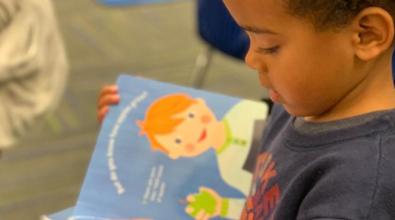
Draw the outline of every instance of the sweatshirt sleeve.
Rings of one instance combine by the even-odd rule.
[[[0,126],[0,148],[12,146],[20,136],[26,133],[36,120],[42,117],[55,108],[59,102],[64,90],[66,84],[68,69],[67,59],[55,13],[51,0],[0,0],[0,96],[0,120],[2,123]]]
[[[18,12],[20,8],[19,7],[19,2],[15,0],[0,0],[0,31],[3,31],[12,21],[12,20]]]

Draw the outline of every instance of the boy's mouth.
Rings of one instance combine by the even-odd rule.
[[[206,129],[204,129],[201,134],[198,140],[198,142],[200,142],[204,140],[206,138],[207,134]]]
[[[279,102],[280,100],[280,96],[278,92],[272,88],[272,87],[264,77],[264,73],[260,73],[259,71],[259,80],[262,87],[264,87],[269,90],[269,95],[270,99],[274,102]]]

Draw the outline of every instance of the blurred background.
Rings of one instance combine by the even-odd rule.
[[[94,0],[52,0],[67,53],[69,65],[69,74],[65,92],[58,108],[36,124],[16,146],[3,151],[0,161],[0,220],[22,220],[39,219],[39,215],[52,213],[74,205],[76,201],[90,157],[94,147],[97,134],[100,127],[96,120],[96,103],[99,90],[104,85],[113,84],[120,72],[192,87],[197,56],[207,50],[207,44],[198,36],[196,17],[197,3],[193,0],[183,0],[151,4],[116,6],[110,7]],[[259,85],[256,73],[246,67],[242,61],[218,52],[213,55],[202,89],[247,98],[258,100],[266,96],[264,91]]]

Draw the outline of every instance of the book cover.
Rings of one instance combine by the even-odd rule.
[[[73,207],[71,207],[66,209],[65,209],[58,212],[52,214],[46,215],[41,216],[40,220],[75,220],[75,218],[73,218]]]
[[[214,219],[239,219],[245,200],[250,188],[254,161],[268,109],[265,103],[242,99],[126,75],[121,75],[117,81],[121,100],[119,104],[111,107],[102,125],[86,176],[74,211],[74,219],[108,219],[151,220]]]

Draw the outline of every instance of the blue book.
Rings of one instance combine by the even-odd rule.
[[[244,206],[245,199],[249,192],[252,179],[255,156],[260,145],[260,139],[269,107],[265,103],[247,100],[126,75],[121,75],[117,81],[121,100],[119,104],[111,107],[102,125],[91,161],[86,174],[74,212],[74,219],[115,219],[143,220],[198,219],[204,217],[208,219],[239,219]]]
[[[41,220],[74,220],[73,215],[73,207],[72,207],[65,209],[58,212],[52,214],[46,215],[41,216]]]

